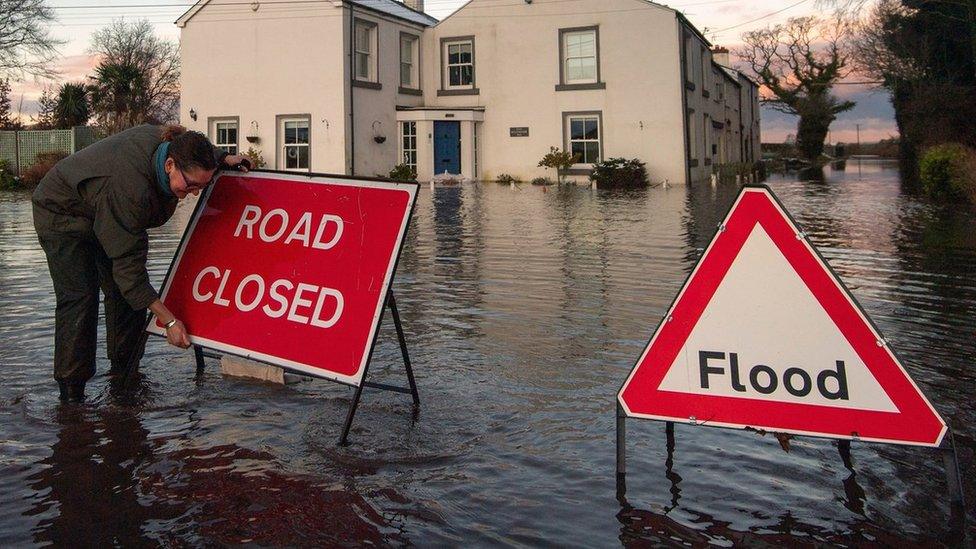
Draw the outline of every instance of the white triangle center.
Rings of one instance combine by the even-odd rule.
[[[685,393],[808,404],[877,411],[896,412],[895,406],[844,336],[762,227],[757,223],[660,385],[661,390]]]

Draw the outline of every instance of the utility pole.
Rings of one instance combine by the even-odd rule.
[[[860,124],[856,124],[857,138],[857,150],[859,155],[861,154],[861,150],[860,131]]]

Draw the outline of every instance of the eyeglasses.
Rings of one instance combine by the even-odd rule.
[[[217,178],[218,171],[214,171],[213,175],[211,177],[207,182],[202,185],[188,178],[186,172],[182,169],[178,168],[183,178],[186,183],[186,187],[187,191],[202,190],[215,182],[213,181]]]

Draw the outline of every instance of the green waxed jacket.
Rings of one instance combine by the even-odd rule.
[[[166,193],[157,178],[154,154],[161,141],[161,126],[142,125],[119,133],[99,141],[57,163],[40,182],[32,197],[35,229],[42,238],[95,238],[112,261],[112,276],[128,304],[135,309],[145,309],[160,296],[150,284],[146,263],[148,252],[148,229],[163,225],[173,214],[179,199]]]

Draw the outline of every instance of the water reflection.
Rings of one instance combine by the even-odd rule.
[[[26,515],[46,515],[34,529],[34,543],[61,546],[106,546],[132,543],[137,540],[148,541],[141,528],[150,521],[172,519],[183,513],[181,508],[166,501],[155,501],[149,506],[140,501],[143,481],[137,471],[151,458],[154,450],[147,437],[148,432],[129,410],[110,407],[94,408],[72,405],[59,407],[54,417],[59,429],[50,456],[40,462],[41,471],[28,477],[31,489],[44,496],[36,501]]]

